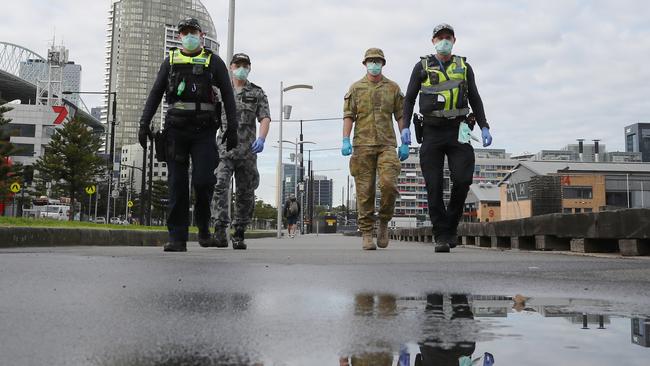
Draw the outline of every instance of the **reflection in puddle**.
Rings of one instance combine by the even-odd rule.
[[[505,364],[520,364],[523,360],[528,365],[586,364],[595,365],[619,364],[624,359],[626,365],[646,365],[650,354],[650,319],[645,317],[629,319],[611,312],[609,305],[601,301],[549,298],[529,298],[521,295],[509,296],[474,296],[463,294],[450,294],[435,293],[420,297],[397,297],[385,294],[362,294],[355,296],[355,316],[371,319],[410,314],[420,319],[421,339],[405,340],[399,347],[381,340],[386,339],[385,334],[376,334],[367,338],[364,345],[358,343],[356,352],[345,352],[339,359],[339,366],[375,365],[380,366],[460,366]],[[623,337],[625,326],[631,322],[631,344]],[[642,346],[648,350],[631,348],[630,344]],[[421,316],[417,316],[417,309],[421,310]],[[584,333],[589,331],[601,333]]]
[[[420,296],[398,296],[387,293],[362,293],[347,295],[335,291],[325,292],[315,289],[311,292],[289,293],[264,292],[259,294],[186,292],[164,293],[136,299],[137,303],[128,305],[156,304],[147,309],[147,315],[152,321],[140,330],[136,328],[131,335],[120,328],[121,345],[102,346],[94,364],[115,366],[120,365],[215,365],[260,366],[264,365],[419,366],[561,365],[607,365],[646,366],[650,357],[650,317],[617,312],[611,304],[601,301],[577,299],[529,297],[521,295],[509,296],[490,296],[455,293],[431,293]]]

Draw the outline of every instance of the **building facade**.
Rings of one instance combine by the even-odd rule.
[[[624,208],[644,208],[650,206],[650,164],[640,163],[595,163],[573,162],[548,162],[526,161],[521,163],[499,184],[501,219],[513,219],[529,217],[547,213],[575,213],[596,212]]]
[[[282,202],[288,200],[291,194],[297,194],[295,189],[297,181],[296,183],[296,165],[292,164],[284,163],[282,166],[282,175],[283,179],[282,194]],[[304,168],[297,166],[298,179],[303,176]],[[300,190],[300,187],[297,188]]]
[[[20,63],[19,77],[37,86],[38,80],[47,80],[48,74],[49,66],[46,60],[34,59],[30,59]],[[76,92],[80,91],[82,67],[72,61],[68,61],[63,65],[62,74],[62,90]],[[79,105],[81,100],[79,94],[66,95],[66,99],[73,103],[75,105]]]
[[[120,186],[134,191],[139,194],[141,190],[143,158],[143,149],[138,143],[122,146],[120,153],[119,176],[119,182]],[[153,181],[160,180],[167,181],[167,166],[165,162],[158,162],[154,156],[153,163],[153,170],[152,175]],[[150,163],[147,161],[147,175],[150,168]]]
[[[418,222],[418,226],[426,225],[428,221],[428,204],[426,187],[419,159],[419,146],[411,146],[408,159],[401,163],[401,171],[398,177],[398,190],[400,194],[396,202],[395,217],[400,218],[408,217],[413,218]],[[514,168],[518,161],[511,159],[504,149],[477,149],[475,151],[475,168],[473,182],[478,185],[488,183],[495,185]],[[445,159],[443,185],[443,199],[446,205],[450,199],[451,189],[451,178],[447,163]],[[399,226],[403,219],[395,220],[395,226]],[[379,205],[380,193],[377,189],[377,203]]]
[[[640,153],[643,162],[650,162],[650,123],[637,123],[625,127],[625,142],[626,152],[633,152]]]
[[[315,175],[312,187],[313,193],[314,205],[317,206],[327,207],[330,210],[333,206],[333,180],[321,175]]]
[[[179,21],[188,17],[196,17],[209,38],[206,45],[211,47],[214,52],[218,54],[218,43],[216,43],[216,31],[212,19],[200,0],[119,0],[114,1],[109,12],[107,28],[105,79],[105,92],[117,91],[117,113],[116,118],[118,125],[115,132],[115,145],[118,152],[122,146],[137,142],[137,132],[142,109],[167,50],[174,45],[175,29]],[[109,96],[105,95],[102,122],[113,120],[108,113],[110,104]],[[163,121],[159,112],[154,118],[154,125],[159,126]]]

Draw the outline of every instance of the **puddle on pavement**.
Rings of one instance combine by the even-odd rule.
[[[549,365],[615,365],[638,366],[650,364],[650,312],[622,311],[610,303],[595,300],[508,296],[484,296],[444,293],[435,293],[418,296],[400,296],[378,293],[362,293],[352,296],[335,293],[326,294],[315,292],[311,294],[266,293],[255,295],[227,294],[198,297],[202,310],[212,307],[214,311],[195,312],[172,321],[171,326],[179,333],[173,341],[160,336],[164,330],[157,333],[148,333],[150,344],[133,339],[125,346],[111,349],[108,356],[93,357],[97,364],[106,365],[285,365],[392,366]],[[164,307],[157,310],[163,314],[180,310],[178,303],[187,303],[184,296],[177,294],[164,301],[156,301]]]

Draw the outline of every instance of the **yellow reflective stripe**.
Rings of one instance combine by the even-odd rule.
[[[209,66],[212,54],[208,54],[204,48],[200,55],[192,57],[186,56],[181,53],[177,48],[176,50],[170,50],[169,53],[170,64],[201,64],[207,67]]]

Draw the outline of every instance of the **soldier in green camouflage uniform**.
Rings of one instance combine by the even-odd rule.
[[[355,179],[358,210],[358,226],[363,235],[363,250],[376,250],[373,238],[375,203],[376,178],[379,177],[379,189],[381,194],[380,205],[378,214],[380,221],[377,244],[381,249],[388,246],[388,233],[387,226],[392,217],[398,192],[396,188],[400,167],[396,151],[396,139],[393,123],[393,115],[402,128],[403,96],[398,85],[381,74],[381,69],[386,62],[382,49],[371,48],[366,51],[363,62],[367,69],[367,73],[363,78],[352,85],[344,98],[344,119],[342,155],[352,155],[350,161],[350,173]],[[351,145],[349,137],[354,124],[354,139]]]
[[[250,58],[242,52],[234,55],[230,65],[237,109],[239,116],[238,147],[227,152],[225,144],[218,143],[220,161],[216,171],[217,183],[215,188],[216,204],[216,226],[213,246],[220,247],[228,247],[226,231],[230,221],[228,209],[229,189],[231,177],[235,174],[236,194],[233,225],[235,230],[232,240],[234,249],[246,249],[244,242],[244,232],[252,217],[255,203],[254,191],[259,186],[259,174],[257,168],[257,153],[262,152],[271,119],[267,97],[263,89],[247,80],[250,69]],[[260,123],[260,133],[256,135],[256,118]]]

